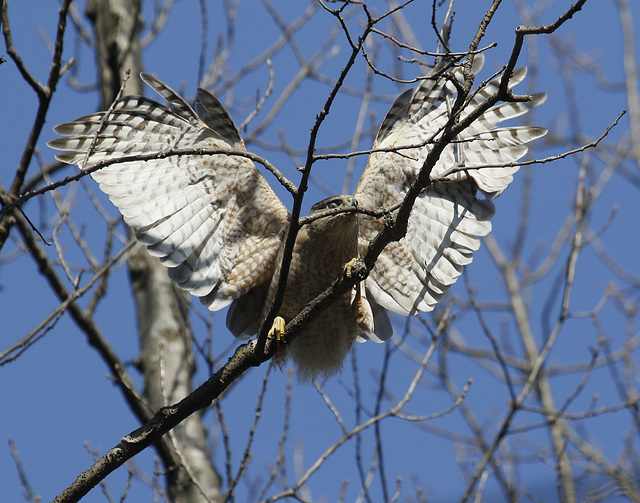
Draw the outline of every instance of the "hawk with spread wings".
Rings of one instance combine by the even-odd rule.
[[[142,73],[141,78],[168,102],[164,105],[139,95],[120,98],[110,111],[95,113],[54,128],[62,137],[48,143],[52,148],[65,151],[56,155],[60,161],[88,169],[102,161],[124,158],[91,174],[134,231],[138,240],[167,267],[170,278],[213,311],[229,306],[226,325],[237,338],[254,335],[267,315],[276,292],[290,213],[249,158],[231,154],[197,155],[193,151],[207,148],[246,151],[236,125],[220,102],[207,91],[198,89],[195,111],[184,99],[157,78]],[[527,143],[546,134],[545,128],[522,126],[496,127],[505,120],[517,117],[543,102],[546,96],[540,93],[527,102],[508,102],[492,106],[443,151],[430,176],[434,182],[415,200],[405,238],[386,246],[367,279],[339,299],[301,329],[291,343],[283,346],[278,356],[291,358],[302,381],[337,374],[355,340],[385,341],[393,334],[386,310],[405,315],[432,310],[471,259],[483,236],[489,233],[494,209],[492,199],[506,189],[518,167],[510,165],[527,153]],[[328,198],[312,206],[310,216],[327,209],[344,207],[391,208],[401,202],[429,152],[431,139],[437,138],[448,120],[457,94],[452,78],[462,81],[462,70],[454,69],[447,75],[434,69],[415,90],[408,90],[397,98],[381,124],[369,160],[353,196],[341,195]],[[296,237],[280,319],[288,322],[341,275],[346,262],[364,254],[368,244],[384,226],[382,220],[354,211],[320,217],[301,227]],[[491,82],[474,93],[462,111],[462,119],[497,91],[498,81]],[[150,156],[177,148],[194,150],[188,155]],[[511,87],[524,80],[525,68],[514,71],[510,81]],[[482,57],[475,57],[473,73],[482,67]]]

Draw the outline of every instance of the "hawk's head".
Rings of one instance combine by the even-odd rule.
[[[345,231],[348,229],[355,230],[357,225],[357,214],[353,211],[347,212],[339,212],[320,217],[310,223],[316,231],[329,232],[341,229]],[[351,208],[357,208],[358,204],[356,198],[350,195],[334,195],[318,202],[312,206],[309,216],[313,218],[314,216],[330,210],[335,210]]]

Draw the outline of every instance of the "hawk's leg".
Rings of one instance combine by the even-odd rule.
[[[281,350],[284,344],[284,339],[283,339],[285,327],[285,321],[282,317],[278,316],[274,320],[271,328],[268,333],[268,338],[275,338],[277,344],[278,350]]]
[[[363,281],[356,284],[351,292],[351,309],[354,317],[359,328],[366,332],[374,332],[374,326],[373,315],[371,307],[367,300]],[[345,264],[345,274],[347,278],[352,278],[352,269],[358,258],[354,258]]]

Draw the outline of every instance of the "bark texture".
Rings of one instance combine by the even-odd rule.
[[[166,405],[175,403],[192,392],[192,377],[195,371],[195,363],[191,350],[191,335],[188,313],[188,299],[168,277],[166,269],[143,248],[137,248],[131,255],[128,263],[132,289],[136,306],[140,345],[138,364],[143,377],[147,402],[154,411]],[[128,71],[130,73],[122,94],[143,94],[143,85],[139,77],[142,67],[140,36],[142,25],[141,0],[90,0],[86,14],[93,22],[97,46],[97,60],[102,109],[108,109],[118,94]],[[169,437],[156,445],[167,475],[167,490],[171,501],[190,503],[220,500],[220,478],[212,462],[212,456],[207,444],[207,432],[201,421],[201,414],[193,414],[174,429]]]

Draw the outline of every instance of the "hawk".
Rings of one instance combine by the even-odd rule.
[[[195,110],[173,90],[155,77],[143,73],[140,78],[166,100],[166,105],[141,96],[122,96],[109,111],[92,114],[54,128],[62,137],[49,142],[49,147],[66,152],[56,154],[57,159],[87,170],[101,161],[123,159],[91,173],[147,250],[167,267],[170,278],[214,312],[228,306],[227,327],[238,338],[253,336],[265,318],[275,296],[290,213],[249,158],[238,154],[247,151],[237,128],[222,104],[206,90],[198,89]],[[445,148],[431,173],[432,184],[418,196],[411,212],[405,238],[387,245],[367,278],[301,329],[293,341],[280,349],[280,358],[291,358],[302,382],[338,373],[355,340],[385,341],[393,334],[386,311],[407,315],[432,310],[479,248],[480,238],[490,232],[494,198],[507,188],[519,166],[513,164],[527,152],[527,144],[547,133],[544,128],[524,126],[496,127],[500,122],[517,117],[544,102],[546,95],[537,93],[527,102],[507,102],[492,106]],[[291,319],[341,275],[346,262],[365,253],[367,245],[383,227],[383,220],[355,211],[326,215],[328,208],[391,208],[400,203],[420,170],[433,142],[449,119],[457,91],[452,79],[463,80],[462,70],[456,67],[446,75],[438,66],[413,90],[408,90],[397,98],[381,123],[365,170],[353,194],[333,196],[313,205],[309,216],[321,216],[300,228],[296,238],[284,298],[278,319],[280,326]],[[499,80],[480,86],[462,110],[462,120],[497,91]],[[513,71],[511,87],[524,80],[526,68]],[[190,154],[162,156],[169,149],[191,150]],[[205,147],[222,152],[202,156],[194,152]],[[484,58],[476,55],[472,71],[478,73]]]

